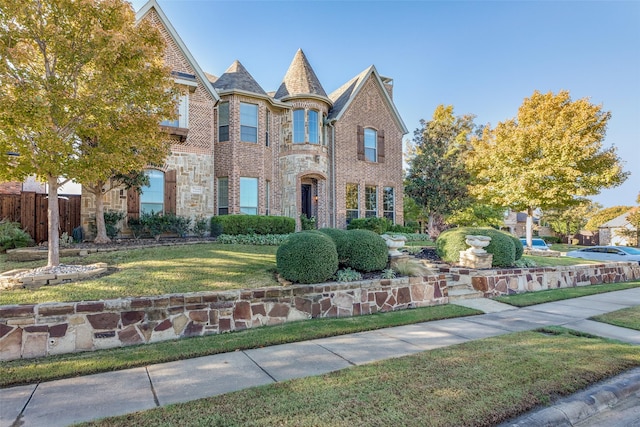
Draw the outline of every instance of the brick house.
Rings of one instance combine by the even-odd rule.
[[[166,60],[181,91],[178,121],[162,123],[172,139],[171,153],[161,168],[149,169],[150,186],[142,188],[142,195],[135,191],[115,190],[105,196],[105,209],[126,211],[130,218],[146,211],[170,213],[188,217],[237,214],[283,215],[299,219],[300,214],[315,217],[318,227],[345,227],[349,219],[370,216],[387,217],[396,223],[403,224],[402,138],[407,130],[392,100],[392,80],[381,76],[373,65],[328,95],[325,91],[302,50],[297,51],[279,87],[275,92],[266,92],[237,60],[219,78],[203,72],[155,0],[150,0],[137,12],[137,20],[148,19],[160,28],[167,44]],[[89,218],[94,212],[94,201],[90,193],[82,192],[82,222],[86,231]]]

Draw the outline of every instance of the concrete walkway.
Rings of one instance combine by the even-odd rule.
[[[0,389],[0,426],[62,426],[109,416],[120,415],[178,402],[183,402],[290,379],[321,374],[389,358],[407,355],[473,340],[552,325],[558,325],[600,336],[640,345],[640,332],[586,320],[592,316],[640,304],[640,288],[626,290],[556,302],[520,309],[485,299],[459,301],[455,303],[482,310],[487,314],[463,318],[436,321],[263,348],[215,355],[119,371],[53,381],[32,385]]]

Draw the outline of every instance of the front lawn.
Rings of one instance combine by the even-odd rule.
[[[359,366],[320,376],[292,380],[181,404],[177,404],[87,424],[107,427],[141,425],[188,426],[265,426],[269,425],[316,426],[465,426],[496,425],[541,405],[549,404],[555,398],[573,393],[591,384],[640,365],[640,352],[633,346],[597,338],[575,335],[561,328],[549,328],[542,332],[523,332],[475,341],[405,357]]]
[[[640,306],[636,306],[592,317],[592,320],[598,321],[626,328],[634,329],[640,331]]]
[[[260,287],[278,285],[274,277],[276,246],[230,245],[212,243],[182,246],[161,247],[96,253],[83,258],[77,257],[61,259],[61,264],[89,264],[97,262],[106,262],[108,266],[118,269],[114,273],[103,277],[53,286],[47,286],[34,290],[25,289],[0,292],[0,305],[35,303],[54,301],[86,301],[137,296],[145,296],[203,291],[212,291]],[[46,265],[46,260],[27,263],[3,263],[2,271],[14,268],[30,268]]]
[[[542,267],[569,266],[583,264],[602,264],[602,261],[587,260],[578,258],[564,257],[566,256],[558,257],[534,256],[527,255],[523,255],[521,259],[527,259],[535,262],[535,266]]]
[[[542,291],[530,292],[506,296],[501,296],[493,298],[497,301],[512,305],[518,307],[525,307],[533,305],[585,296],[639,287],[640,287],[640,281],[631,281],[633,282],[615,283],[594,285],[557,289],[553,289]]]
[[[282,325],[261,327],[229,333],[161,342],[143,345],[51,356],[35,359],[20,359],[3,362],[3,368],[0,372],[0,387],[25,384],[136,367],[215,354],[308,340],[436,320],[481,314],[480,311],[455,305],[440,305],[406,310],[345,318],[326,318],[287,323]]]

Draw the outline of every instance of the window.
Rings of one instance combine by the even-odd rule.
[[[149,170],[145,172],[149,179],[149,185],[141,188],[142,192],[140,195],[140,209],[141,213],[164,213],[164,197],[165,177],[163,172],[156,170]]]
[[[364,131],[364,142],[365,160],[372,162],[377,162],[377,133],[374,129],[366,128]]]
[[[394,187],[384,187],[383,194],[383,216],[391,221],[395,224],[395,208],[394,191]]]
[[[218,111],[218,141],[229,141],[229,102],[224,102],[219,105]]]
[[[254,104],[240,103],[240,140],[244,142],[250,142],[257,143],[257,135],[258,113],[258,106]]]
[[[365,217],[377,217],[377,187],[373,186],[365,186]]]
[[[307,142],[315,144],[319,144],[319,115],[317,111],[311,110],[306,111],[303,109],[298,109],[293,111],[293,143],[303,143]]]
[[[317,144],[319,143],[318,134],[318,112],[314,110],[308,110],[308,121],[309,143]]]
[[[305,110],[301,109],[297,109],[299,110],[294,110],[293,115],[293,143],[305,143]]]
[[[172,127],[188,128],[188,93],[183,93],[178,98],[177,112],[178,118],[175,120],[165,120],[161,122],[161,125]]]
[[[218,180],[218,215],[226,215],[229,213],[228,208],[228,177],[219,177]]]
[[[269,138],[270,126],[270,112],[268,109],[266,112],[266,121],[265,128],[266,126],[265,135],[265,145],[268,147],[270,144]]]
[[[358,184],[346,184],[346,220],[348,225],[351,220],[359,217],[359,203]]]
[[[258,178],[240,177],[240,213],[252,215],[257,215],[258,209]]]
[[[270,181],[267,180],[265,184],[265,215],[270,215]]]

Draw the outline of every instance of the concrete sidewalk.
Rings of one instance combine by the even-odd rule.
[[[31,385],[0,389],[0,426],[62,426],[109,416],[120,415],[178,402],[183,402],[266,384],[325,373],[389,358],[398,357],[473,340],[552,325],[559,325],[600,336],[640,345],[640,332],[603,324],[585,319],[592,316],[640,304],[640,288],[626,290],[556,302],[521,309],[484,299],[461,301],[455,303],[485,311],[483,315],[430,322],[282,345],[197,358],[114,372],[98,374]]]

